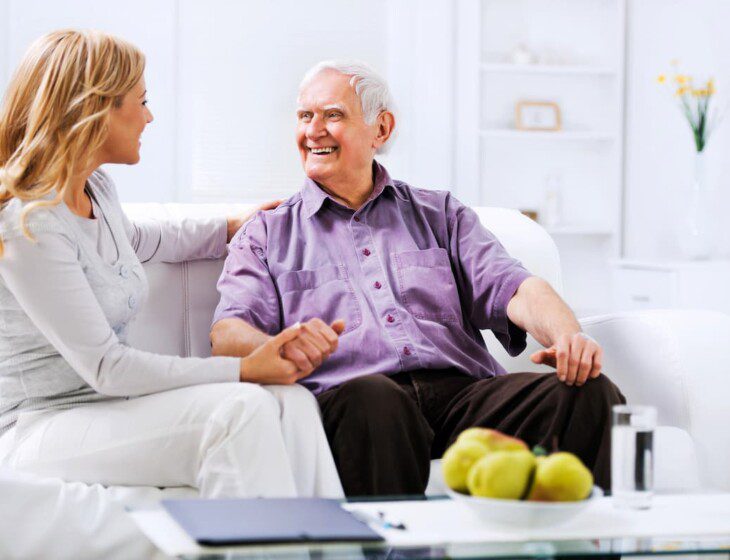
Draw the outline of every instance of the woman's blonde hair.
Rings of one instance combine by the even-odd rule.
[[[13,198],[25,201],[34,201],[23,209],[20,220],[22,230],[29,239],[33,238],[26,225],[27,213],[35,209],[60,203],[74,175],[92,164],[91,158],[104,143],[107,133],[110,110],[121,105],[122,99],[142,77],[145,65],[144,54],[133,45],[117,37],[96,31],[62,30],[44,35],[31,45],[11,80],[0,113],[0,209]],[[55,189],[57,194],[50,200],[39,200]],[[4,249],[0,239],[0,257]]]

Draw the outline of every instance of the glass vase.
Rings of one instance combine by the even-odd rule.
[[[715,243],[713,232],[712,208],[711,191],[707,180],[705,151],[695,153],[693,177],[688,194],[689,198],[684,209],[684,226],[680,234],[680,244],[683,255],[686,259],[697,260],[708,259],[713,255]]]

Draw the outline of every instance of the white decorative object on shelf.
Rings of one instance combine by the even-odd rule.
[[[679,243],[683,254],[686,258],[699,260],[708,259],[713,255],[715,249],[714,218],[710,189],[708,184],[706,172],[706,156],[704,151],[695,152],[693,180],[690,187],[689,198],[682,220],[684,226],[679,233]]]
[[[535,62],[535,57],[533,53],[523,44],[519,44],[514,48],[510,54],[510,59],[513,64],[520,65],[526,65],[531,64]]]

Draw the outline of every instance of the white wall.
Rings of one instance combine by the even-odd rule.
[[[4,91],[10,70],[16,66],[31,41],[47,31],[65,27],[95,28],[118,34],[139,46],[147,56],[146,78],[151,109],[155,118],[142,137],[142,161],[134,167],[108,166],[125,202],[161,201],[268,199],[292,194],[301,185],[302,175],[293,137],[296,87],[305,69],[321,59],[347,57],[365,60],[387,75],[388,20],[385,0],[373,0],[328,4],[290,0],[256,4],[231,0],[170,0],[117,2],[93,0],[0,0],[0,86]]]
[[[387,77],[394,96],[397,110],[396,135],[391,152],[381,159],[393,176],[419,187],[451,190],[454,186],[454,109],[455,51],[454,47],[455,3],[447,0],[389,0],[387,7],[388,32],[387,41]]]
[[[191,0],[100,2],[96,0],[0,0],[0,86],[5,87],[8,75],[31,40],[50,29],[69,26],[102,28],[129,38],[147,52],[149,101],[156,119],[143,136],[143,160],[138,166],[112,168],[125,201],[191,200],[196,184],[229,199],[239,192],[260,193],[260,198],[286,194],[298,186],[300,175],[290,119],[296,85],[302,70],[318,59],[333,56],[351,56],[366,59],[386,74],[391,82],[399,109],[398,135],[391,154],[383,159],[395,175],[422,187],[447,188],[453,186],[454,74],[454,3],[444,0],[384,0],[341,3],[328,8],[326,17],[314,17],[319,5],[288,0],[254,5],[227,0],[204,4]],[[730,85],[730,37],[725,28],[730,18],[730,3],[725,0],[628,0],[625,205],[624,252],[628,258],[657,258],[678,256],[676,237],[691,175],[692,147],[687,124],[654,79],[676,57],[687,72],[716,76],[721,96]],[[727,208],[730,203],[729,164],[725,155],[730,147],[730,123],[723,123],[708,147],[710,175],[716,188],[717,208]],[[719,228],[722,253],[730,256],[730,228]],[[234,168],[247,178],[239,181]]]
[[[152,3],[136,0],[123,3],[92,0],[63,0],[52,3],[42,0],[0,0],[0,87],[5,88],[9,75],[31,42],[45,32],[64,27],[96,28],[118,34],[137,44],[147,55],[146,77],[151,109],[156,119],[143,133],[142,160],[136,167],[107,166],[118,185],[122,200],[133,202],[164,201],[267,199],[290,195],[301,185],[302,175],[293,137],[296,89],[302,73],[315,62],[329,58],[358,58],[370,63],[390,80],[397,107],[397,136],[391,153],[380,158],[395,176],[419,186],[449,189],[453,184],[453,4],[445,0],[366,0],[323,5],[293,0],[254,4],[228,0],[162,0]]]
[[[9,13],[9,4],[8,0],[0,0],[0,82],[3,92],[8,79],[9,70],[8,66],[9,60],[8,52],[9,46],[8,35]]]
[[[175,175],[175,159],[174,144],[170,141],[175,135],[175,106],[173,102],[175,89],[175,67],[174,60],[176,0],[159,0],[152,2],[141,0],[126,0],[122,2],[100,2],[96,0],[82,0],[50,2],[43,0],[0,0],[0,16],[5,12],[0,23],[0,54],[5,54],[3,60],[10,73],[16,67],[26,49],[34,39],[51,30],[69,27],[102,29],[127,38],[148,54],[146,78],[151,108],[155,116],[155,122],[142,136],[144,160],[134,167],[114,166],[108,168],[117,181],[122,198],[131,201],[171,200],[174,195]],[[0,75],[3,91],[7,83],[7,75]]]
[[[227,0],[208,1],[180,0],[179,70],[180,112],[179,146],[180,200],[214,200],[267,199],[291,196],[301,185],[303,177],[294,137],[297,86],[304,72],[319,60],[337,58],[355,58],[364,60],[386,73],[387,22],[385,16],[385,0],[335,3],[326,5],[290,0],[252,4]]]
[[[693,146],[689,128],[673,101],[656,82],[656,75],[670,68],[671,59],[678,59],[684,71],[699,77],[716,76],[719,89],[720,105],[727,106],[730,86],[730,35],[726,29],[730,20],[730,3],[726,0],[630,0],[628,23],[627,101],[625,211],[625,256],[632,258],[668,258],[680,256],[676,238],[681,232],[680,224],[688,198],[687,192],[692,176]],[[730,255],[730,229],[721,225],[727,218],[727,209],[730,202],[730,163],[727,156],[730,148],[730,122],[723,122],[708,145],[708,172],[716,189],[715,201],[719,219],[718,235],[722,254]]]

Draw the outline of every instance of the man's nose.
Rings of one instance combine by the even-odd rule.
[[[319,117],[320,116],[315,115],[310,121],[307,126],[306,133],[308,138],[318,138],[326,134],[326,129],[324,125],[324,120]]]

